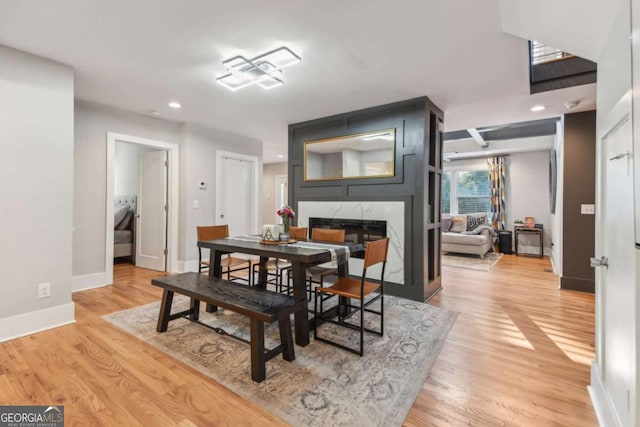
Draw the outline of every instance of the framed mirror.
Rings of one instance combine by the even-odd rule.
[[[393,177],[395,173],[395,129],[381,130],[320,140],[304,142],[304,181],[311,181],[366,178]]]

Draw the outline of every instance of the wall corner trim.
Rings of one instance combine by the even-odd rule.
[[[592,361],[591,368],[591,383],[587,388],[600,426],[605,427],[621,425],[616,422],[615,416],[608,398],[603,384],[598,373],[600,368],[596,361]]]
[[[5,318],[0,320],[0,342],[6,341],[69,324],[75,323],[75,306],[73,302],[68,303],[44,309],[21,314]]]

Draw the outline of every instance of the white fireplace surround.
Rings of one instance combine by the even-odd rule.
[[[334,201],[298,201],[297,225],[303,227],[308,227],[310,217],[321,218],[355,219],[370,220],[381,220],[387,222],[387,235],[390,239],[389,253],[385,270],[385,281],[397,284],[404,284],[404,256],[405,238],[404,234],[405,226],[405,203],[397,201],[364,201],[360,202]],[[349,268],[350,274],[361,275],[363,267],[363,260],[351,257],[349,261]],[[368,270],[367,276],[373,278],[380,278],[379,266]]]

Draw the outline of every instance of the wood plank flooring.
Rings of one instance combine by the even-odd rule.
[[[409,426],[507,425],[522,426],[582,426],[597,425],[586,387],[589,382],[589,363],[594,357],[594,295],[557,290],[557,276],[543,270],[550,267],[547,259],[506,256],[488,273],[444,266],[443,289],[430,304],[461,312],[437,360],[405,423]],[[161,299],[160,290],[148,284],[158,273],[117,263],[114,273],[115,285],[74,293],[77,323],[0,344],[0,404],[65,404],[66,426],[144,426],[155,425],[205,426],[240,425],[252,426],[285,425],[279,419],[192,369],[102,320],[102,315]]]

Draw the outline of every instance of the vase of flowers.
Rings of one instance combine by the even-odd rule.
[[[284,233],[280,233],[280,241],[287,241],[290,239],[290,235],[289,230],[290,230],[291,220],[295,217],[295,213],[291,207],[286,205],[277,210],[277,215],[281,217],[284,229]]]

